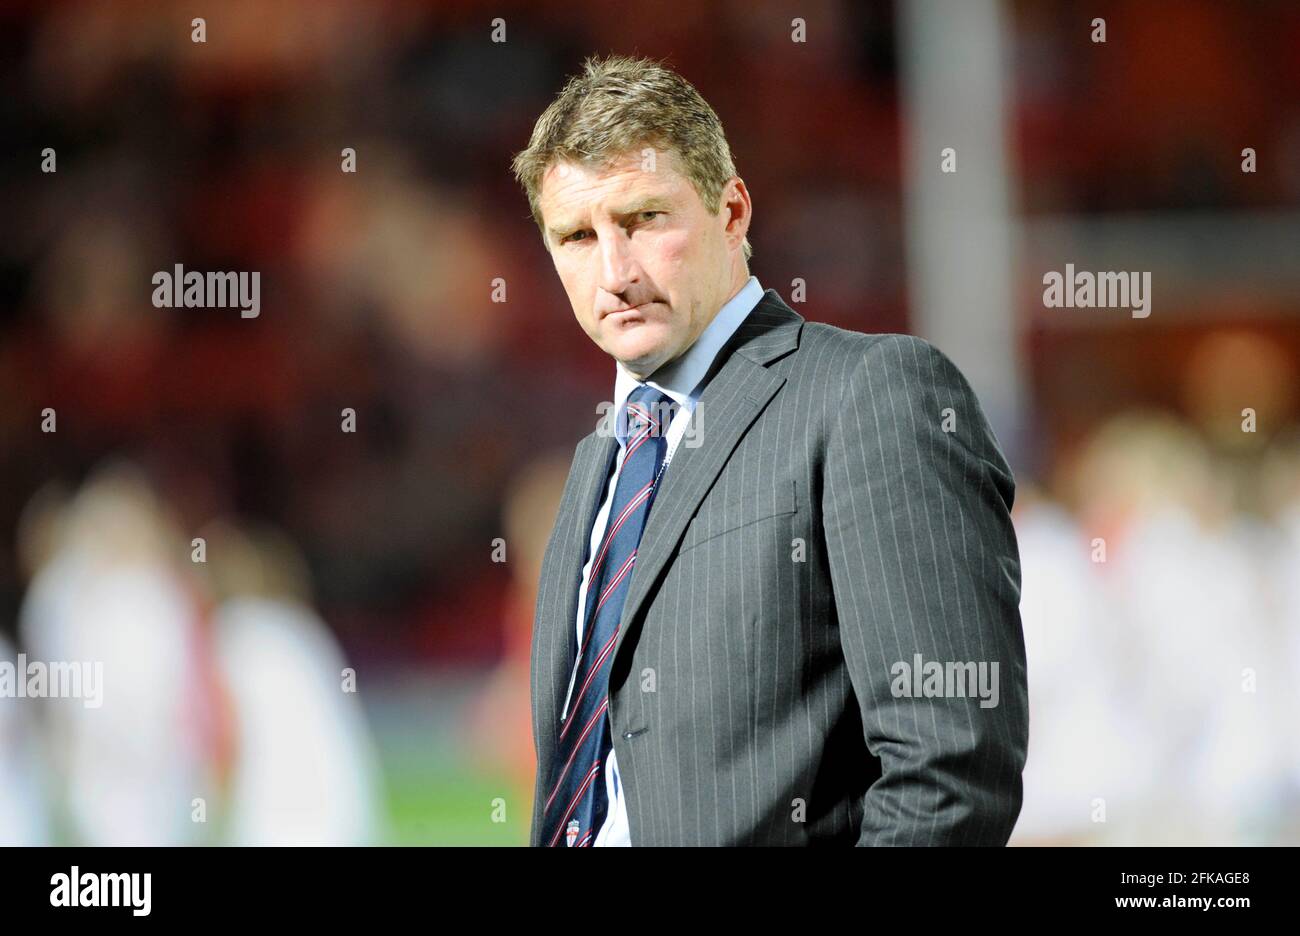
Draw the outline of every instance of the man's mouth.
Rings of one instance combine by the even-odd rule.
[[[644,311],[649,306],[656,304],[656,301],[647,301],[635,306],[604,312],[601,316],[602,320],[607,317],[623,316]]]

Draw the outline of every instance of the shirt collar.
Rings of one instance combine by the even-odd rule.
[[[763,288],[752,274],[738,292],[723,305],[710,323],[685,353],[657,369],[644,383],[665,393],[681,407],[691,412],[701,389],[701,383],[720,351],[763,296]],[[615,413],[621,415],[629,395],[641,382],[616,361],[616,377],[614,399]],[[618,417],[615,421],[615,433],[621,447],[626,441],[626,420]]]

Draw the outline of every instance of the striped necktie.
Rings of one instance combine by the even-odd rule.
[[[640,540],[665,462],[667,428],[677,407],[667,395],[642,383],[628,396],[626,448],[603,536],[588,577],[582,642],[567,711],[561,722],[559,739],[547,789],[541,842],[548,846],[591,846],[609,810],[603,771],[612,743],[607,713],[609,666]]]

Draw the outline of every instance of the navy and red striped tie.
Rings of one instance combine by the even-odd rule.
[[[612,745],[607,709],[609,667],[641,537],[664,465],[667,429],[677,405],[664,393],[641,383],[629,396],[626,406],[627,432],[624,456],[601,543],[589,575],[582,642],[566,715],[561,722],[557,751],[547,789],[541,842],[548,846],[591,846],[605,818],[609,806],[604,777],[605,764]]]

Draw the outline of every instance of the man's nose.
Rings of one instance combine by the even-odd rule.
[[[622,294],[637,278],[637,268],[630,249],[630,239],[626,231],[620,228],[612,232],[600,237],[599,247],[601,268],[601,287],[609,293]]]

